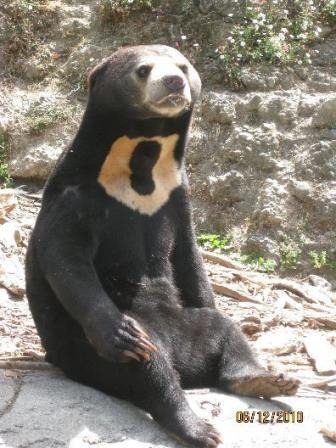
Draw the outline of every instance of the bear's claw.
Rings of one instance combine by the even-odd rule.
[[[157,350],[156,346],[150,341],[147,333],[143,330],[141,328],[135,320],[128,316],[125,316],[124,321],[122,327],[118,330],[119,346],[123,351],[123,355],[127,358],[132,358],[140,362],[144,360],[145,361],[149,361],[152,354],[154,352]]]

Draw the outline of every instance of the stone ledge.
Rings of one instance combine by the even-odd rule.
[[[52,448],[57,447],[88,448],[94,445],[100,448],[116,447],[135,448],[177,448],[181,447],[172,439],[146,414],[128,403],[108,396],[93,389],[77,384],[56,372],[28,372],[22,378],[22,387],[13,406],[0,420],[0,448]],[[238,397],[204,389],[188,391],[187,396],[195,412],[211,421],[221,432],[225,442],[223,446],[233,448],[263,446],[270,448],[280,446],[288,448],[297,446],[314,447],[335,446],[325,440],[318,431],[324,425],[326,419],[331,419],[334,411],[332,401],[293,397],[270,401]],[[238,410],[264,410],[275,411],[284,409],[302,410],[304,414],[304,423],[294,423],[262,424],[256,423],[237,423],[234,418]],[[0,370],[0,389],[1,403],[7,396],[15,379],[6,378]]]

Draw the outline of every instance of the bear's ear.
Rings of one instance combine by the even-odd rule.
[[[98,78],[104,73],[108,65],[106,61],[103,61],[103,62],[99,64],[90,71],[89,72],[87,78],[87,84],[89,92],[91,91]]]

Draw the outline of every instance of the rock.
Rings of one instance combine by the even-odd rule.
[[[328,141],[320,141],[314,144],[307,150],[299,155],[297,159],[297,166],[305,178],[309,177],[309,181],[316,184],[317,180],[330,180],[332,181],[336,179],[336,140],[335,139]]]
[[[299,342],[296,336],[292,333],[288,332],[288,329],[284,327],[279,326],[274,328],[273,328],[268,332],[261,334],[257,341],[255,345],[257,349],[266,352],[270,352],[276,355],[281,355],[286,353],[287,348],[289,348],[288,352],[296,351],[299,345]]]
[[[308,334],[304,339],[304,344],[306,351],[316,370],[319,375],[332,375],[336,374],[336,364],[334,358],[334,348],[326,338],[319,334]]]
[[[271,204],[266,204],[261,207],[255,211],[253,215],[253,219],[255,220],[263,227],[271,228],[272,227],[279,227],[282,223],[283,217],[280,213],[280,208],[274,203],[269,203]]]
[[[68,2],[63,4],[61,9],[59,10],[60,20],[59,29],[62,29],[62,34],[66,37],[71,37],[82,34],[87,34],[91,29],[93,20],[96,15],[96,11],[88,5],[82,4],[78,2]],[[70,7],[69,3],[73,3]]]
[[[299,201],[303,202],[307,202],[311,201],[312,197],[312,187],[310,183],[305,181],[303,181],[291,180],[289,186],[291,192]]]
[[[302,291],[305,295],[307,300],[311,303],[320,303],[320,304],[329,306],[329,307],[333,305],[334,297],[329,291],[323,290],[319,288],[306,283],[305,283],[301,285],[301,289]]]
[[[231,14],[236,16],[242,15],[243,13],[245,4],[243,0],[213,0],[211,3],[206,0],[199,0],[194,2],[197,6],[200,12],[204,14],[208,13],[211,11],[216,11],[221,13],[225,10],[225,15]]]
[[[11,222],[7,222],[1,225],[0,226],[0,246],[7,249],[7,250],[11,250],[16,249],[17,245],[22,241],[22,236],[19,228],[15,223]]]
[[[336,87],[336,77],[332,71],[326,70],[322,70],[312,67],[306,81],[306,85],[310,90],[314,90],[318,92],[331,92],[335,91]]]
[[[241,71],[240,79],[245,88],[251,91],[255,90],[258,91],[265,91],[273,89],[278,85],[279,85],[280,81],[278,74],[273,70],[273,72],[266,67],[259,71],[259,70],[244,67]]]
[[[235,202],[243,200],[244,196],[244,192],[241,187],[244,178],[242,174],[234,170],[232,170],[224,175],[217,176],[208,176],[208,182],[209,192],[211,199],[215,202],[221,203],[230,202]]]
[[[84,1],[86,2],[78,2],[78,0],[67,0],[67,2],[61,6],[60,15],[61,19],[72,17],[82,17],[89,21],[94,18],[93,17],[96,13],[96,9],[91,7],[90,2]]]
[[[334,63],[335,45],[335,38],[332,36],[330,36],[330,39],[323,39],[312,46],[312,61],[314,65],[318,65],[324,67],[329,67],[331,63]],[[325,35],[331,34],[333,30],[329,27],[324,26],[320,35],[321,39]]]
[[[300,267],[306,269],[309,261],[305,258],[310,250],[327,250],[329,256],[335,245],[335,223],[336,139],[335,115],[336,67],[332,58],[336,38],[332,33],[310,45],[313,64],[295,64],[291,67],[274,64],[246,64],[241,67],[242,88],[234,92],[223,82],[214,51],[222,46],[232,29],[232,23],[237,23],[247,2],[231,0],[195,1],[194,7],[176,0],[166,2],[168,13],[163,21],[159,12],[158,21],[144,28],[142,14],[125,18],[125,26],[101,30],[101,16],[92,1],[67,0],[47,5],[58,10],[54,26],[50,26],[35,52],[13,62],[32,80],[39,79],[41,67],[48,73],[48,83],[20,83],[18,78],[5,80],[0,97],[0,136],[10,143],[9,169],[11,176],[44,180],[52,169],[59,155],[76,131],[83,102],[86,73],[97,63],[121,45],[139,42],[139,29],[144,30],[140,40],[162,42],[162,35],[168,35],[168,44],[175,45],[179,41],[180,49],[196,63],[204,81],[203,98],[195,110],[187,158],[188,177],[198,230],[227,234],[232,231],[234,249],[240,250],[247,242],[265,253],[273,246],[268,240],[298,239],[298,231],[304,240]],[[180,26],[175,21],[174,14],[187,12],[193,8],[195,27],[202,21],[202,35],[206,40],[199,41],[185,29],[186,41],[182,43]],[[65,110],[67,118],[56,124],[52,121],[37,135],[30,134],[29,117],[41,117],[47,119],[53,116],[53,110]],[[211,74],[217,70],[220,81],[215,85]],[[281,187],[273,188],[266,180],[271,179]],[[261,1],[255,0],[250,6],[259,8]],[[331,268],[326,274],[331,281],[334,274]],[[197,5],[206,13],[208,17],[198,12]],[[5,20],[0,14],[0,23],[6,27]],[[5,44],[5,32],[0,39]],[[315,244],[314,249],[309,249],[308,244]],[[0,223],[3,215],[0,205]]]
[[[259,226],[270,228],[280,226],[285,218],[283,203],[283,201],[288,195],[286,188],[275,180],[269,178],[263,183],[263,187],[260,191],[256,206],[252,218],[257,222]]]
[[[5,218],[7,214],[17,206],[17,199],[16,195],[15,190],[11,189],[0,189],[0,223]]]
[[[303,117],[310,117],[317,108],[318,106],[321,102],[321,98],[322,97],[309,95],[309,96],[305,95],[301,100],[299,103],[298,108],[298,114]]]
[[[248,129],[244,129],[244,128],[241,129],[237,128],[236,131],[236,140],[239,141],[240,144],[252,144],[255,140],[253,133]]]
[[[299,78],[299,79],[303,80],[307,80],[309,74],[309,70],[308,67],[300,65],[295,65],[293,68],[295,73]]]
[[[261,103],[258,110],[258,114],[263,121],[273,121],[288,125],[288,124],[295,125],[297,117],[297,105],[296,101],[289,98],[283,95],[274,94],[270,96]]]
[[[248,130],[235,126],[225,142],[222,149],[219,154],[220,159],[225,162],[238,162],[242,163],[251,156],[255,140],[253,133]]]
[[[22,60],[17,63],[20,67],[20,71],[21,71],[26,79],[31,81],[35,81],[40,80],[44,77],[45,73],[45,69],[38,61],[30,60]]]
[[[331,424],[328,426],[323,426],[320,430],[320,431],[326,439],[331,441],[334,443],[336,443],[336,429],[335,425]]]
[[[223,124],[231,124],[234,120],[236,115],[235,112],[235,107],[231,96],[224,94],[220,94],[213,92],[211,92],[205,96],[202,103],[203,107],[202,112],[203,117],[210,122],[215,122]]]
[[[247,98],[249,99],[245,102],[243,104],[246,110],[250,112],[258,110],[260,105],[262,101],[262,96],[258,94],[254,94],[251,96]]]
[[[12,157],[9,162],[9,170],[12,177],[25,178],[46,179],[55,165],[63,149],[59,147],[56,148],[47,144],[42,143],[37,146],[33,145],[27,148],[25,152]]]
[[[102,47],[97,45],[89,44],[91,45],[84,45],[79,48],[78,51],[72,53],[67,60],[60,70],[62,75],[64,76],[73,83],[74,81],[83,83],[83,76],[85,79],[85,74],[105,57],[111,53],[113,49],[111,47],[107,48]]]
[[[318,211],[318,219],[319,225],[331,230],[335,229],[336,215],[336,182],[332,182],[328,183],[324,183],[321,187],[322,187],[317,203]]]
[[[64,36],[67,37],[79,34],[84,34],[84,33],[89,31],[90,29],[90,23],[87,19],[83,18],[70,18],[63,21],[62,20],[61,28]]]
[[[3,304],[7,301],[11,300],[10,297],[10,293],[5,289],[0,287],[0,303]],[[1,267],[0,269],[1,271]],[[1,410],[0,412],[1,414]]]
[[[12,222],[6,222],[0,226],[0,285],[19,297],[23,297],[25,289],[25,280],[23,263],[19,256],[20,254],[18,247],[22,239],[21,231],[16,223]]]
[[[332,287],[331,283],[327,281],[327,280],[320,276],[311,274],[311,275],[308,276],[308,279],[311,284],[311,285],[331,291]]]
[[[0,246],[0,286],[4,287],[10,291],[15,295],[20,298],[24,297],[25,287],[25,278],[23,264],[18,255],[14,252],[9,253],[9,249],[4,250],[1,244]]]
[[[242,322],[240,325],[241,330],[247,335],[251,336],[252,335],[258,332],[262,331],[262,326],[263,325],[252,322]]]
[[[167,433],[144,412],[127,402],[111,397],[89,387],[73,382],[55,370],[47,372],[28,372],[18,380],[7,378],[0,373],[0,395],[3,399],[0,403],[1,414],[0,425],[0,445],[6,448],[32,447],[37,448],[55,447],[88,448],[95,446],[103,448],[179,448],[183,446]],[[208,420],[220,431],[225,442],[221,447],[229,446],[231,448],[258,446],[294,448],[298,446],[315,446],[321,448],[330,446],[319,432],[321,425],[326,425],[326,415],[333,415],[333,400],[295,397],[280,397],[275,401],[264,400],[223,393],[217,390],[201,389],[187,391],[186,395],[191,407],[199,416]],[[303,423],[260,424],[256,421],[249,424],[238,422],[243,411],[248,411],[252,416],[252,411],[261,411],[278,412],[282,409],[302,410],[304,416]]]
[[[254,160],[254,166],[258,168],[263,171],[267,172],[275,170],[280,167],[280,162],[269,154],[268,152],[262,152],[257,155],[255,155]]]
[[[319,128],[336,128],[336,97],[332,97],[321,104],[316,111],[312,118],[312,126]]]
[[[58,123],[42,132],[36,136],[31,136],[24,134],[13,143],[8,165],[11,176],[19,178],[23,178],[46,179],[54,167],[62,151],[68,144],[75,133],[78,126],[75,115],[73,119],[63,123]],[[50,104],[41,97],[36,99],[35,109],[39,109],[42,113]]]
[[[255,254],[269,258],[278,259],[279,257],[279,250],[277,242],[270,238],[262,234],[253,234],[248,237],[244,245],[243,250],[244,252],[249,253]]]
[[[274,123],[265,123],[265,126],[254,128],[256,127],[244,126],[245,127],[234,126],[224,145],[221,155],[222,160],[227,161],[239,162],[247,171],[252,166],[266,171],[274,168],[278,168],[278,162],[275,157],[278,153],[278,149],[280,144],[279,134]]]
[[[197,165],[200,161],[204,160],[204,150],[207,146],[209,138],[209,134],[202,130],[198,129],[193,129],[189,137],[188,145],[187,158],[187,162],[193,164]]]
[[[2,143],[7,133],[11,123],[11,119],[6,115],[5,114],[2,116],[0,116],[0,136]],[[6,112],[4,107],[3,100],[0,96],[0,105],[3,110],[3,112]]]

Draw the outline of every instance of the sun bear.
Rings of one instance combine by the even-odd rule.
[[[145,410],[167,430],[185,442],[197,447],[216,447],[222,438],[213,427],[195,415],[188,404],[182,388],[206,386],[214,386],[239,394],[268,397],[295,394],[298,381],[265,370],[257,361],[239,328],[215,309],[213,294],[196,244],[192,222],[184,160],[187,135],[194,104],[200,93],[201,85],[199,75],[187,59],[175,49],[160,45],[121,48],[91,71],[89,78],[89,95],[87,107],[77,134],[70,146],[62,155],[45,187],[42,205],[29,245],[26,263],[27,294],[32,314],[49,362],[59,367],[71,378],[117,397],[129,400]]]

